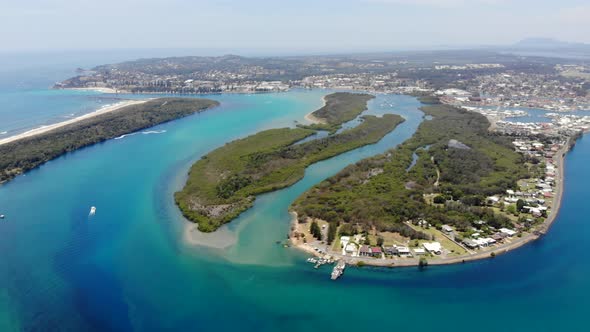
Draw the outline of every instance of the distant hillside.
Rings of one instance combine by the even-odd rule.
[[[578,43],[562,41],[554,39],[548,38],[526,38],[512,45],[512,48],[528,50],[566,50],[571,51],[590,52],[590,44]]]
[[[550,38],[527,38],[508,46],[496,48],[495,49],[505,53],[512,53],[517,55],[549,57],[561,58],[580,59],[590,59],[590,44],[579,43],[562,41]]]

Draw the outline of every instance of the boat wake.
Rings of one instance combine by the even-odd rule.
[[[166,130],[160,130],[158,131],[145,131],[141,133],[145,135],[152,134],[159,134],[166,133]]]
[[[144,135],[155,134],[159,134],[166,133],[166,130],[158,130],[154,131],[147,131],[139,132]],[[130,134],[125,134],[115,138],[113,139],[117,140],[122,139],[126,137],[136,135],[140,133],[132,133]]]
[[[138,134],[136,133],[133,133],[129,134],[125,134],[115,138],[113,139],[117,140],[122,139],[128,136],[132,136]]]

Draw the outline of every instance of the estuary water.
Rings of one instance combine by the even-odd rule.
[[[423,119],[418,103],[413,97],[381,95],[370,103],[370,114],[394,112],[407,120],[377,144],[361,148],[308,167],[304,179],[291,187],[258,197],[255,206],[222,230],[227,244],[214,248],[185,242],[185,222],[174,205],[172,194],[181,187],[191,164],[209,151],[231,140],[270,128],[292,126],[322,104],[321,97],[330,92],[297,90],[286,93],[250,95],[208,95],[222,103],[219,108],[155,127],[152,135],[139,134],[109,141],[65,155],[0,187],[0,213],[7,217],[0,221],[0,331],[328,331],[380,329],[418,331],[525,331],[586,330],[586,314],[590,305],[590,262],[584,254],[590,227],[587,221],[590,206],[583,201],[590,183],[587,166],[590,161],[590,139],[584,136],[566,159],[565,195],[560,214],[549,234],[539,241],[492,260],[445,267],[383,269],[377,268],[349,268],[336,283],[329,279],[330,267],[315,269],[305,262],[305,254],[276,244],[286,238],[289,227],[288,205],[307,189],[356,161],[386,151],[410,137]],[[83,110],[112,96],[63,91],[60,97],[73,108],[46,106],[50,116],[26,105],[27,89],[14,88],[16,108],[30,111],[40,122]],[[0,124],[15,114],[0,112]],[[96,215],[89,216],[90,206],[97,206]]]

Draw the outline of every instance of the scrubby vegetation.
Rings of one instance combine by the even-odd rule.
[[[425,219],[436,227],[445,224],[455,225],[460,232],[469,229],[475,221],[485,219],[490,227],[510,226],[511,220],[485,206],[485,197],[517,187],[517,180],[528,176],[528,170],[524,165],[521,155],[515,152],[508,138],[488,132],[489,122],[481,115],[438,103],[430,97],[422,110],[433,119],[423,121],[412,138],[387,153],[363,160],[346,168],[336,175],[317,185],[297,199],[291,207],[302,218],[317,218],[346,225],[352,223],[361,225],[366,231],[374,227],[379,231],[397,232],[411,238],[423,238],[423,234],[413,229],[404,222]],[[415,152],[419,156],[416,164],[408,170]]]
[[[293,129],[287,128],[266,130],[251,136],[231,142],[213,151],[194,164],[189,173],[189,177],[184,188],[175,194],[176,203],[187,218],[197,223],[200,231],[211,232],[223,224],[229,222],[251,206],[256,195],[292,185],[303,177],[305,168],[311,164],[378,141],[404,120],[398,115],[387,114],[380,118],[373,116],[363,117],[363,122],[356,127],[337,134],[299,144],[293,144],[315,133],[312,129],[297,128]]]
[[[162,123],[193,114],[218,105],[216,101],[205,99],[183,98],[160,98],[141,104],[128,106],[115,111],[91,118],[39,135],[0,145],[0,183],[9,180],[15,176],[34,168],[52,159],[71,151],[129,133],[157,125]]]
[[[367,109],[367,102],[375,97],[369,94],[361,94],[340,92],[328,95],[324,97],[325,105],[321,108],[313,112],[312,115],[318,119],[325,122],[321,124],[305,125],[301,125],[299,127],[317,130],[325,130],[334,133],[340,128],[343,123],[354,119],[364,111]]]

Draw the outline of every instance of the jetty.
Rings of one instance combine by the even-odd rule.
[[[329,256],[327,256],[322,258],[318,258],[312,257],[307,259],[307,262],[314,264],[314,268],[316,268],[316,269],[325,264],[330,264],[334,262],[334,260]]]

